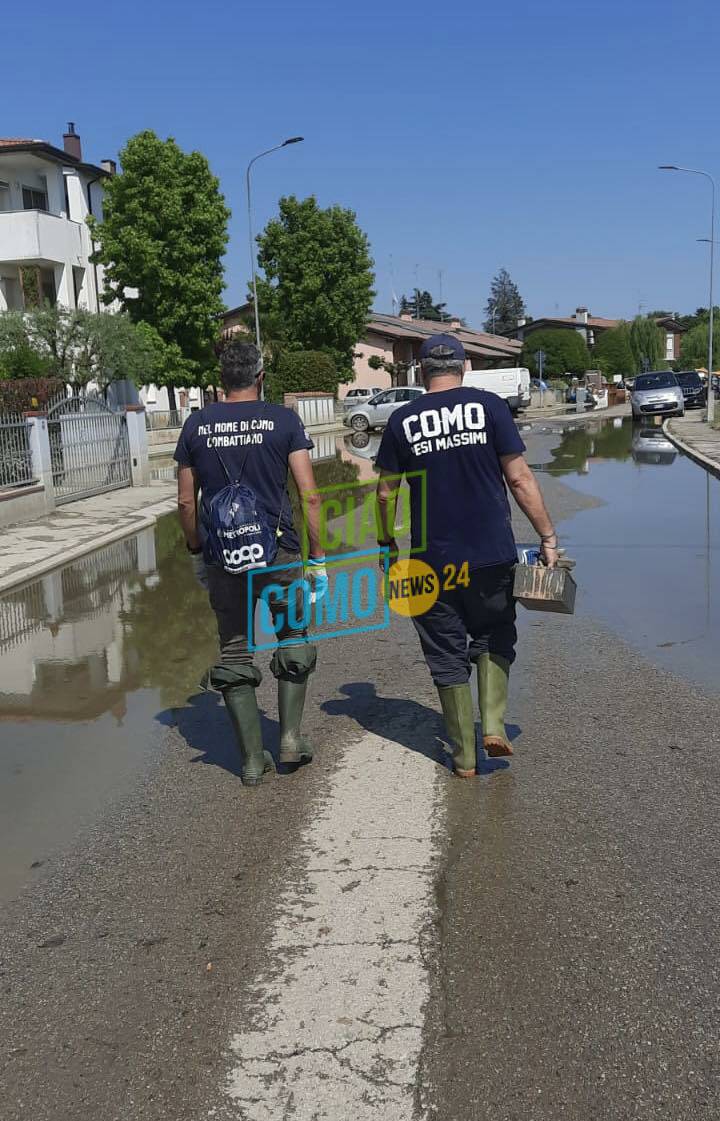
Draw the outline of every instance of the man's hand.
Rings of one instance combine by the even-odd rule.
[[[387,555],[388,568],[395,564],[398,559],[399,553],[399,548],[394,537],[385,542],[378,542],[379,556],[378,565],[383,571],[385,570],[386,556]]]
[[[329,586],[326,565],[326,558],[322,556],[314,558],[308,558],[305,563],[305,578],[309,584],[310,590],[311,602],[314,603],[321,599],[327,594]]]
[[[202,552],[190,554],[191,567],[195,578],[197,582],[204,590],[208,591],[208,579],[206,566]]]

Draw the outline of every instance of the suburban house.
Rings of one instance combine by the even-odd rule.
[[[413,384],[419,380],[419,350],[425,338],[440,331],[454,334],[462,341],[467,357],[467,369],[510,367],[518,364],[522,343],[517,340],[473,330],[462,325],[459,319],[452,319],[444,323],[428,320],[413,319],[409,313],[398,316],[372,312],[364,334],[355,347],[354,380],[339,386],[338,395],[343,398],[351,388],[363,388],[370,387],[387,388],[392,384]],[[247,303],[226,312],[223,317],[223,328],[227,331],[248,332],[247,317],[252,305]],[[396,367],[394,375],[379,363]]]
[[[105,160],[98,166],[83,161],[80,138],[71,122],[60,149],[42,140],[0,138],[0,310],[22,310],[40,301],[98,311],[103,284],[103,268],[90,262],[93,249],[86,218],[90,213],[102,218],[103,180],[115,171],[113,160]]]
[[[81,139],[71,121],[60,149],[43,140],[0,138],[0,311],[23,310],[42,302],[95,312],[115,310],[117,306],[105,307],[101,299],[104,283],[104,266],[90,262],[94,247],[86,220],[89,214],[102,220],[103,182],[117,171],[115,161],[103,159],[99,166],[83,161]],[[170,412],[168,389],[147,385],[138,391],[116,387],[119,403],[126,403],[127,393],[144,404],[148,413]],[[180,408],[200,408],[203,400],[199,386],[177,391]]]
[[[394,380],[385,368],[376,369],[378,361],[397,366],[394,384],[413,384],[419,380],[419,350],[424,340],[433,334],[441,332],[457,335],[465,349],[467,370],[515,366],[519,364],[522,345],[519,341],[471,329],[463,325],[458,318],[442,323],[430,320],[413,319],[409,314],[395,316],[372,312],[365,332],[357,345],[354,365],[355,381],[338,387],[341,398],[353,387],[389,387]]]
[[[529,335],[538,330],[551,328],[576,330],[583,338],[586,344],[591,348],[598,337],[603,331],[617,327],[620,320],[592,316],[586,307],[578,307],[573,315],[566,317],[543,317],[529,321],[520,320],[515,334],[517,338],[523,342]],[[680,357],[681,339],[685,329],[671,316],[656,319],[657,324],[665,332],[665,359],[670,362]]]

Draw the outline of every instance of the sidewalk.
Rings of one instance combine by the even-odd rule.
[[[162,482],[147,487],[125,488],[62,505],[49,517],[3,529],[0,553],[0,593],[131,534],[152,526],[159,516],[176,508],[176,488],[174,483]]]
[[[692,459],[714,474],[720,476],[720,430],[711,428],[704,418],[704,413],[699,410],[681,417],[668,418],[663,425],[664,430],[669,439]]]

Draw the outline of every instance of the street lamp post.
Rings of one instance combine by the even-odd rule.
[[[292,144],[300,143],[305,138],[297,136],[289,138],[280,144],[260,153],[251,159],[247,167],[246,177],[249,241],[249,246],[253,291],[255,326],[255,341],[257,349],[261,352],[261,339],[258,300],[257,295],[256,257],[254,249],[254,240],[251,193],[251,170],[254,164],[261,158]]]
[[[715,181],[712,175],[702,170],[686,168],[675,165],[660,165],[659,170],[678,171],[702,176],[710,181],[711,189],[710,261],[709,290],[709,327],[708,350],[708,388],[707,405],[708,421],[711,425],[714,421],[715,407],[715,396],[713,384],[713,331],[714,327],[713,288],[714,257],[715,191]]]

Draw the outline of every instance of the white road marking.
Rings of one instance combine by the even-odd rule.
[[[300,842],[307,855],[303,876],[285,890],[268,956],[271,967],[255,986],[253,1022],[230,1042],[234,1066],[226,1089],[242,1121],[388,1121],[412,1121],[425,1004],[428,998],[428,979],[420,942],[434,909],[433,887],[440,794],[437,769],[426,758],[369,733],[348,750],[331,783],[328,797]]]

